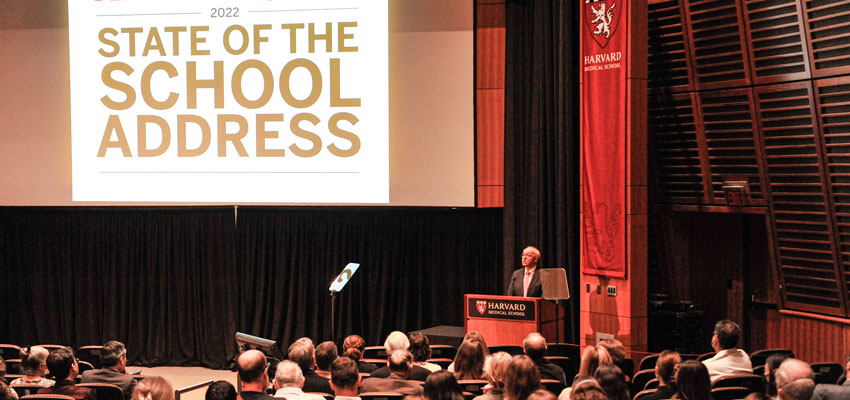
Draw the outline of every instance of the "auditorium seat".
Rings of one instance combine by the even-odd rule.
[[[652,378],[654,379],[649,380],[644,387],[644,390],[652,389],[656,389],[658,388],[660,383],[658,379],[656,378]]]
[[[21,359],[5,359],[6,369],[7,374],[23,374],[21,365],[22,361]]]
[[[697,361],[699,361],[701,362],[711,358],[715,356],[717,354],[714,352],[707,352],[709,353],[704,353],[702,354],[697,357]]]
[[[509,345],[500,345],[496,346],[488,346],[489,354],[493,354],[500,351],[505,352],[513,356],[520,355],[524,354],[524,350],[521,346]]]
[[[38,385],[18,384],[10,385],[11,388],[15,390],[19,397],[36,394],[39,389],[43,388],[43,386]]]
[[[643,390],[639,392],[634,395],[633,400],[640,400],[647,397],[652,394],[653,394],[658,390],[656,389],[650,389],[648,390]]]
[[[364,348],[362,354],[362,358],[367,359],[382,359],[386,361],[388,357],[385,347],[381,346],[368,346]]]
[[[554,394],[560,394],[566,386],[561,382],[557,380],[551,379],[541,379],[541,384],[545,389]]]
[[[764,392],[764,382],[762,377],[752,374],[734,374],[736,375],[726,376],[717,379],[711,384],[712,389],[716,388],[737,387],[741,387],[749,389],[752,392]]]
[[[81,383],[76,386],[92,389],[97,399],[98,400],[124,400],[123,390],[119,387],[117,385],[104,383]]]
[[[439,359],[443,358],[450,359],[454,359],[457,352],[457,349],[452,346],[448,345],[434,344],[429,346],[431,350],[431,357],[435,359]]]
[[[712,389],[711,396],[713,400],[738,400],[743,399],[751,393],[753,392],[749,389],[741,387],[722,387]]]
[[[50,352],[57,349],[61,349],[67,347],[67,346],[56,344],[41,344],[37,346],[39,346],[44,348],[48,350],[48,352]]]
[[[546,356],[561,356],[570,358],[572,360],[579,360],[581,356],[580,352],[580,348],[578,345],[563,343],[547,343]]]
[[[844,368],[841,364],[835,363],[815,363],[810,365],[815,374],[815,383],[820,384],[836,384],[844,372]]]
[[[78,359],[85,361],[89,363],[96,369],[101,369],[100,356],[103,346],[97,345],[90,345],[86,346],[83,346],[76,350],[76,355]]]
[[[768,357],[774,354],[782,354],[792,358],[796,357],[793,351],[788,349],[763,349],[752,352],[749,357],[753,367],[764,365]]]
[[[86,361],[80,360],[78,360],[79,375],[82,375],[83,372],[95,369],[93,365],[90,363]]]
[[[765,365],[761,365],[760,366],[754,367],[753,370],[753,374],[756,375],[760,376],[764,376]]]
[[[638,366],[638,372],[649,369],[654,369],[656,365],[657,361],[659,357],[659,354],[651,354],[642,358]]]
[[[575,364],[570,358],[562,356],[545,356],[544,358],[556,365],[560,367],[564,372],[567,379],[567,384],[570,385],[573,378],[577,372]]]
[[[476,395],[483,395],[483,387],[488,384],[488,380],[472,380],[464,379],[462,380],[458,380],[458,384],[460,385],[462,391],[472,393]]]
[[[439,365],[444,370],[448,368],[448,366],[454,361],[450,358],[432,358],[427,360],[427,362]]]
[[[366,393],[360,393],[359,396],[362,400],[403,400],[404,395],[399,393],[393,392],[370,392]]]
[[[35,395],[30,395],[19,398],[22,400],[75,400],[73,397],[65,395],[53,394],[33,394]]]
[[[0,344],[0,355],[4,360],[15,359],[21,359],[21,349],[19,346],[12,344]]]
[[[632,379],[631,383],[632,387],[632,393],[636,393],[644,390],[646,385],[650,380],[655,379],[655,369],[644,369],[636,373]]]

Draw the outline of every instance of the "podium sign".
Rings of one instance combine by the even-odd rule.
[[[469,296],[467,308],[468,310],[468,317],[531,321],[535,321],[535,301],[521,300],[495,299],[491,297],[477,297]]]

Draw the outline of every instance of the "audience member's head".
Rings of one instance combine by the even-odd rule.
[[[21,368],[24,374],[31,377],[43,377],[47,371],[47,367],[46,362],[49,352],[46,348],[39,346],[32,346],[21,350]]]
[[[771,354],[766,360],[764,367],[764,374],[766,385],[766,394],[774,398],[777,394],[777,389],[775,381],[775,375],[776,371],[785,359],[789,358],[788,354],[783,354]]]
[[[536,364],[527,356],[524,355],[514,356],[506,371],[505,380],[505,388],[503,396],[506,400],[525,400],[534,391],[540,388],[540,375]]]
[[[458,348],[454,361],[455,378],[460,379],[481,379],[485,378],[483,369],[486,356],[484,348],[481,342],[470,340],[465,340]]]
[[[390,353],[388,360],[388,369],[392,374],[401,376],[405,378],[409,376],[410,371],[413,367],[413,358],[411,353],[406,350],[397,349]]]
[[[46,360],[46,364],[49,371],[54,376],[57,383],[66,379],[73,380],[76,376],[78,372],[78,366],[73,351],[68,347],[62,347],[54,350],[50,352]]]
[[[330,384],[332,388],[337,396],[356,396],[359,388],[361,379],[356,361],[347,357],[339,357],[330,365],[331,377]]]
[[[149,376],[137,383],[132,396],[132,400],[174,400],[174,391],[170,383],[165,378],[158,376]]]
[[[410,350],[413,356],[415,362],[424,362],[431,358],[431,351],[429,339],[426,335],[420,332],[413,332],[408,335],[410,342]]]
[[[534,332],[527,335],[523,342],[522,342],[525,354],[532,358],[539,358],[544,357],[547,349],[546,340],[540,333]]]
[[[123,371],[126,363],[126,349],[123,343],[116,341],[110,341],[103,345],[100,355],[100,360],[102,367],[106,368],[109,367],[114,367],[118,370]]]
[[[358,335],[350,335],[344,339],[343,346],[343,356],[348,357],[358,362],[362,357],[362,353],[365,347],[365,342],[363,338]]]
[[[312,341],[302,340],[306,338],[304,338],[297,340],[291,344],[288,350],[288,359],[298,364],[301,369],[305,371],[308,370],[313,369],[315,363],[314,354],[314,349]]]
[[[675,373],[679,365],[683,360],[678,352],[669,350],[665,350],[660,353],[655,365],[655,375],[658,380],[660,385],[666,386],[673,385]]]
[[[611,358],[611,362],[619,367],[625,373],[631,373],[634,371],[626,371],[627,367],[626,362],[626,353],[624,345],[618,339],[613,338],[603,340],[598,343],[598,346],[606,349]],[[633,369],[633,364],[631,366]]]
[[[332,363],[338,356],[338,351],[337,347],[335,343],[330,341],[326,341],[318,345],[315,350],[315,357],[316,367],[321,370],[327,371]]]
[[[612,359],[608,352],[604,347],[591,345],[586,347],[582,355],[578,375],[582,377],[592,377],[599,365],[607,363],[612,363]]]
[[[736,322],[727,319],[724,319],[716,323],[711,343],[716,352],[727,349],[733,349],[737,347],[740,335],[740,328]]]
[[[237,400],[237,395],[235,387],[227,381],[223,380],[218,380],[211,384],[207,389],[205,396],[205,400]]]
[[[284,360],[278,363],[274,378],[274,384],[275,388],[292,387],[302,387],[305,380],[301,368],[294,362],[288,360]]]
[[[569,397],[570,400],[608,400],[602,388],[595,379],[588,379],[578,380],[573,384],[571,394]]]
[[[813,371],[809,364],[803,361],[792,358],[788,358],[781,363],[775,374],[775,384],[777,388],[777,399],[793,399],[805,392],[809,383],[803,382],[793,386],[789,385],[799,380],[804,380],[813,381],[815,376]]]
[[[778,400],[809,400],[814,392],[815,382],[811,379],[803,378],[805,379],[798,379],[787,383],[778,389]]]
[[[454,376],[447,371],[441,370],[429,374],[424,384],[424,397],[428,400],[463,400],[463,396],[461,388]]]
[[[746,396],[743,400],[769,400],[765,393],[761,392],[753,392]]]
[[[545,389],[537,389],[529,395],[528,400],[557,400],[556,396],[547,390]]]
[[[497,352],[492,354],[490,359],[489,370],[487,377],[490,384],[494,389],[503,390],[504,388],[504,383],[508,366],[511,364],[512,358],[507,352]]]
[[[6,382],[5,379],[0,379],[0,400],[14,400],[18,398],[12,396],[11,394],[11,390],[12,390]]]
[[[595,373],[594,377],[607,396],[609,400],[630,400],[631,398],[626,380],[624,375],[620,368],[613,364],[603,364],[598,367]]]
[[[395,350],[409,350],[410,344],[409,338],[403,332],[397,331],[392,331],[387,337],[384,343],[384,346],[388,356]]]
[[[267,360],[264,354],[258,350],[247,350],[239,355],[237,359],[237,374],[245,386],[251,385],[253,389],[247,389],[253,391],[263,391],[261,390],[253,390],[257,388],[264,388],[268,386],[268,377],[266,372],[267,364]]]
[[[485,350],[485,356],[489,354],[489,349],[487,344],[482,334],[476,331],[470,331],[464,335],[463,339],[464,341],[469,340],[477,341],[481,343]]]
[[[6,364],[2,356],[0,356],[0,378],[5,377],[7,371],[6,366]]]
[[[680,364],[675,376],[677,391],[675,398],[686,400],[711,400],[711,384],[708,371],[704,364],[695,360],[688,360]]]

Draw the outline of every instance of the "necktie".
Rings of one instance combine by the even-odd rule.
[[[528,289],[532,275],[532,273],[527,271],[524,273],[523,290],[523,296],[526,297],[528,296],[527,291],[528,293]]]

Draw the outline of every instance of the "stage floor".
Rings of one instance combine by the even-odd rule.
[[[216,370],[200,367],[175,367],[171,366],[155,367],[150,368],[146,367],[141,367],[127,366],[125,370],[129,371],[142,370],[141,375],[160,376],[166,378],[171,384],[175,390],[212,379],[213,381],[221,380],[225,380],[236,386],[236,373],[228,370]],[[206,392],[206,388],[202,388],[183,395],[180,400],[204,400],[204,396]]]

